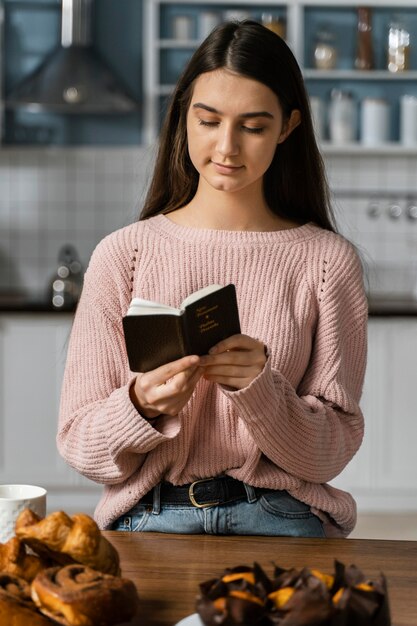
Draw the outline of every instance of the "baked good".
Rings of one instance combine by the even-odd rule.
[[[31,582],[38,572],[48,565],[40,557],[27,553],[25,546],[18,537],[13,537],[5,543],[0,545],[0,572],[12,574],[25,580]]]
[[[31,599],[30,592],[30,585],[24,580],[11,574],[0,572],[0,626],[53,626],[53,622],[45,616],[39,613]]]
[[[253,567],[241,566],[225,570],[220,578],[212,579],[200,584],[200,594],[197,599],[196,608],[205,626],[351,626],[391,626],[386,580],[382,574],[374,581],[367,580],[362,572],[353,565],[348,567],[335,560],[335,572],[330,575],[315,569],[305,568],[299,571],[295,569],[285,569],[275,566],[273,577],[269,577],[256,562]]]
[[[16,522],[15,529],[16,536],[31,548],[34,552],[42,557],[51,559],[54,564],[66,565],[73,563],[80,563],[104,573],[115,575],[120,575],[119,555],[112,545],[101,533],[96,523],[90,516],[80,513],[70,516],[62,511],[54,512],[42,519],[29,509],[25,509],[19,516]]]
[[[138,595],[134,583],[130,580],[101,573],[83,565],[75,564],[62,567],[48,568],[37,575],[32,584],[31,589],[32,599],[42,612],[56,621],[66,626],[108,626],[129,620],[136,615],[138,604]]]

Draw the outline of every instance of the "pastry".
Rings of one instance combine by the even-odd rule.
[[[55,564],[65,565],[78,562],[107,574],[120,575],[119,555],[112,545],[101,533],[95,521],[87,515],[81,513],[69,516],[65,512],[59,511],[53,513],[42,519],[28,509],[24,509],[16,521],[15,534],[36,553],[42,557],[52,559]]]
[[[31,554],[27,554],[25,546],[18,537],[13,537],[4,544],[0,544],[0,572],[12,574],[25,580],[31,582],[38,572],[48,565],[39,557]]]
[[[202,621],[207,626],[345,626],[353,624],[357,626],[391,626],[386,580],[382,574],[374,581],[367,580],[362,572],[354,565],[347,567],[335,560],[335,572],[331,575],[322,573],[318,570],[306,568],[300,570],[275,567],[273,577],[269,578],[260,566],[255,563],[253,567],[241,566],[226,570],[220,578],[212,579],[200,584],[200,594],[197,600],[196,607]]]
[[[201,594],[197,601],[197,610],[204,624],[210,625],[219,624],[223,626],[233,626],[239,624],[250,624],[254,626],[262,625],[266,617],[266,600],[267,592],[272,588],[271,583],[259,566],[255,563],[254,568],[239,566],[230,569],[226,569],[221,578],[209,580],[200,585]]]
[[[108,626],[129,620],[136,614],[138,603],[138,595],[134,583],[130,580],[101,573],[82,565],[75,564],[62,567],[56,567],[43,570],[33,581],[31,589],[32,599],[42,612],[56,621],[66,626]]]
[[[52,621],[38,612],[35,605],[31,600],[29,584],[24,580],[16,576],[6,573],[0,572],[0,626],[54,626]]]

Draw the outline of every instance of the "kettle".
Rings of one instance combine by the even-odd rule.
[[[82,266],[77,252],[74,246],[70,244],[66,244],[59,249],[58,260],[58,264],[56,272],[50,281],[49,288],[49,300],[54,309],[65,310],[70,310],[75,307],[79,299],[81,292],[83,279]]]

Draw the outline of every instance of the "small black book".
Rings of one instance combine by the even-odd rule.
[[[133,297],[127,314],[123,318],[123,327],[130,370],[137,372],[146,372],[169,362],[190,354],[204,355],[218,342],[230,336],[241,332],[235,287],[232,283],[226,286],[211,285],[194,292],[183,301],[178,309],[155,302]]]

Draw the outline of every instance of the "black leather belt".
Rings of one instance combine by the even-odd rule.
[[[160,503],[179,505],[186,504],[201,508],[220,505],[246,498],[247,494],[244,483],[228,476],[222,476],[218,477],[199,480],[185,485],[177,486],[167,482],[162,482],[160,492]],[[141,498],[140,503],[153,504],[154,489]],[[256,495],[260,495],[262,492],[271,491],[267,489],[255,488]]]

